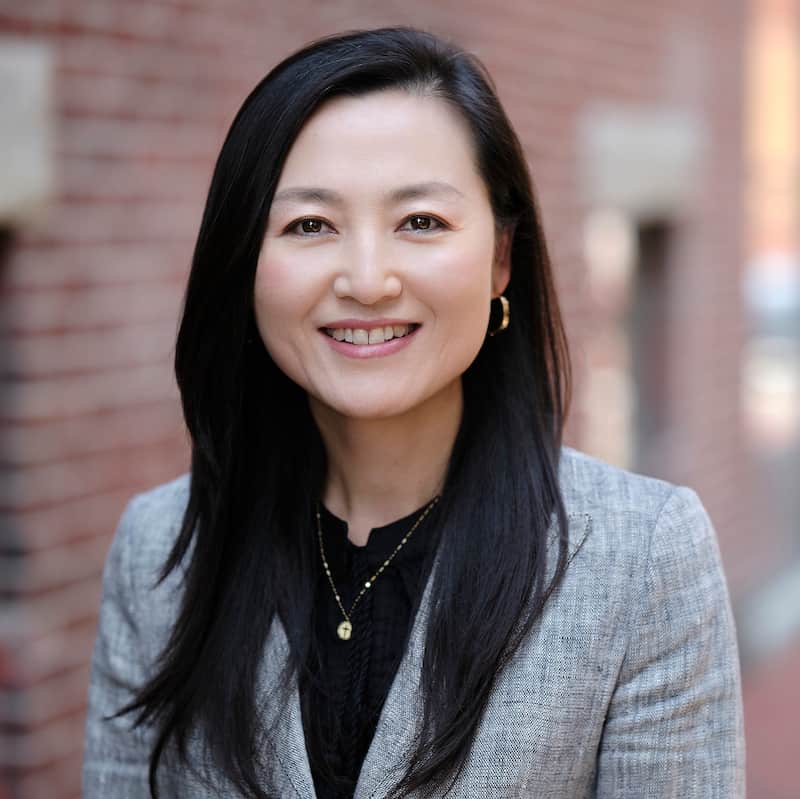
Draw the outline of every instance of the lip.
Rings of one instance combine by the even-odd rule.
[[[327,328],[339,328],[364,329],[369,330],[380,327],[399,325],[403,325],[420,324],[412,320],[396,318],[383,318],[368,320],[352,318],[331,321],[322,325],[320,329]]]
[[[364,359],[389,356],[401,350],[410,345],[422,327],[420,323],[414,330],[399,338],[394,338],[381,343],[357,345],[343,341],[338,341],[325,333],[324,329],[320,329],[319,333],[334,351],[347,357],[355,359]],[[356,324],[350,325],[351,320],[346,320],[347,324],[338,321],[330,327],[342,327],[350,326],[365,329],[393,324],[411,324],[406,322],[377,321],[367,328],[361,320]]]

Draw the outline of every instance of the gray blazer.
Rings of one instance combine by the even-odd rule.
[[[450,797],[559,799],[651,797],[661,799],[737,799],[745,796],[743,718],[736,633],[716,536],[701,504],[693,491],[619,470],[566,448],[561,465],[562,488],[569,517],[569,564],[563,583],[551,596],[532,633],[500,677],[483,718],[472,753]],[[130,729],[130,718],[103,720],[131,696],[124,684],[139,684],[149,674],[174,620],[180,592],[180,574],[174,573],[158,589],[152,584],[177,532],[187,500],[188,474],[134,497],[124,511],[105,565],[98,634],[92,660],[83,778],[85,799],[143,799],[148,796],[146,773],[152,731]],[[420,674],[431,587],[429,578],[404,656],[389,693],[357,785],[355,799],[384,798],[400,774],[420,716]],[[305,746],[296,687],[286,706],[269,700],[288,647],[283,626],[276,620],[267,639],[256,695],[266,724],[275,723],[276,734],[262,740],[263,788],[279,799],[315,797]],[[202,774],[202,743],[190,740],[191,768],[180,765],[171,752],[159,770],[160,795],[172,799],[240,796],[218,773]],[[556,553],[556,534],[551,530],[548,545]]]

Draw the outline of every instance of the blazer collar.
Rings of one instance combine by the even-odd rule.
[[[364,761],[353,799],[382,796],[402,777],[402,767],[415,742],[416,728],[422,713],[422,700],[420,688],[426,629],[431,610],[431,594],[439,559],[437,555],[427,580],[405,651],[387,696],[370,746]],[[272,734],[265,736],[264,745],[271,751],[266,753],[266,760],[270,762],[268,780],[271,788],[281,796],[316,797],[309,764],[302,725],[299,693],[295,680],[286,702],[281,702],[277,689],[290,650],[283,624],[276,617],[266,641],[264,658],[256,694],[266,731],[272,728]],[[573,513],[568,515],[568,563],[576,555],[591,529],[590,514]],[[559,533],[555,524],[551,524],[548,533],[548,580],[552,575],[558,550]],[[391,769],[388,759],[399,764]]]

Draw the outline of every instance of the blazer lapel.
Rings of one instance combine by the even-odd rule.
[[[430,613],[432,588],[440,557],[438,553],[429,574],[411,631],[406,649],[399,665],[385,702],[370,746],[364,760],[354,794],[354,799],[366,799],[374,796],[379,789],[389,789],[402,775],[402,763],[406,762],[410,749],[414,742],[417,723],[422,711],[421,696],[419,691],[425,640],[425,633]]]
[[[263,753],[263,761],[265,787],[268,792],[282,798],[296,796],[302,799],[312,799],[316,796],[307,753],[301,715],[300,700],[296,679],[292,683],[287,699],[283,701],[280,687],[283,675],[282,671],[288,661],[289,645],[284,626],[276,615],[266,641],[256,694],[258,706],[264,732],[258,751]]]
[[[316,795],[305,743],[298,687],[294,680],[287,701],[282,701],[279,687],[289,652],[289,645],[283,623],[276,616],[266,642],[256,695],[264,731],[260,748],[264,755],[264,779],[266,789],[281,797],[297,796],[303,799],[315,799]],[[408,644],[391,686],[379,720],[373,740],[363,763],[354,797],[371,796],[379,783],[388,782],[387,769],[392,759],[387,755],[404,752],[413,743],[414,729],[422,707],[417,704],[424,643],[424,634],[430,611],[430,596],[438,560],[437,556],[428,578],[413,625]]]
[[[440,557],[438,553],[428,578],[412,629],[407,648],[399,666],[385,703],[372,741],[364,761],[354,795],[354,799],[371,799],[384,796],[402,777],[403,764],[407,762],[416,739],[417,725],[422,715],[422,698],[420,688],[426,629],[431,610],[431,592]],[[568,564],[577,553],[591,529],[591,516],[587,514],[568,514]],[[548,558],[548,581],[554,573],[560,535],[556,524],[552,523],[547,534]]]
[[[403,767],[415,742],[417,726],[422,714],[422,700],[420,688],[426,629],[431,610],[431,593],[441,555],[437,555],[427,580],[409,638],[408,644],[389,691],[372,741],[364,761],[353,799],[370,799],[384,795],[402,776]],[[282,670],[290,653],[284,626],[276,616],[266,642],[256,695],[265,730],[272,730],[271,735],[264,735],[261,750],[264,754],[267,788],[282,797],[298,796],[302,799],[316,798],[303,732],[299,694],[295,680],[286,702],[282,702],[279,691]],[[572,559],[580,548],[591,528],[591,517],[587,514],[570,514],[569,519],[568,559]],[[558,549],[559,532],[553,523],[548,532],[548,573],[552,576]]]

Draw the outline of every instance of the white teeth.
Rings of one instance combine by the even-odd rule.
[[[324,328],[325,332],[337,341],[343,341],[357,345],[376,344],[407,335],[411,329],[411,325],[403,324],[369,329],[355,328]]]

